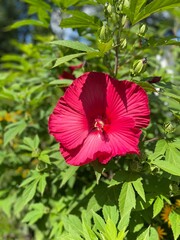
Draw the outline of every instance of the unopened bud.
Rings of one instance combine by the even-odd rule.
[[[122,10],[122,4],[121,4],[118,2],[115,7],[115,12],[118,14],[120,14]]]
[[[107,7],[107,11],[110,15],[112,12],[112,5],[109,3]]]
[[[102,42],[108,42],[111,38],[111,32],[109,28],[106,23],[103,23],[103,25],[100,30],[99,33],[99,40]]]
[[[127,40],[125,38],[121,38],[123,39],[120,39],[120,48],[123,49],[127,46]]]
[[[171,124],[173,123],[168,122],[170,123],[166,123],[165,126],[165,132],[168,133],[173,133],[175,131],[175,127]]]
[[[139,35],[142,36],[147,32],[148,28],[146,24],[142,24],[141,26],[140,24],[139,31]]]
[[[144,59],[137,60],[133,63],[133,67],[132,72],[133,75],[137,75],[144,72],[146,68],[147,64],[147,58],[142,58]]]
[[[110,3],[106,3],[104,9],[105,16],[107,16],[107,17],[112,15],[113,11],[113,8],[111,4]]]
[[[125,15],[124,14],[121,20],[121,24],[123,28],[124,27],[126,23],[127,19],[127,16]]]

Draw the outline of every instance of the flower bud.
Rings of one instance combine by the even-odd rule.
[[[103,23],[103,25],[99,31],[99,40],[102,42],[108,42],[111,38],[111,32],[109,28],[106,23]]]
[[[105,16],[107,16],[107,17],[112,15],[113,9],[112,5],[110,3],[106,3],[104,9]]]
[[[112,5],[109,3],[107,7],[107,11],[110,15],[112,12]]]
[[[165,133],[173,133],[175,131],[175,127],[173,126],[171,122],[167,123],[165,125]]]
[[[137,60],[133,63],[133,67],[132,71],[131,71],[133,75],[137,75],[144,72],[146,68],[147,64],[147,58],[142,58],[144,59]]]
[[[123,39],[120,39],[120,48],[123,49],[127,46],[127,40],[125,38],[121,38]]]
[[[118,14],[120,14],[122,10],[122,4],[118,2],[117,1],[115,8],[115,12]]]
[[[127,16],[125,15],[124,14],[121,20],[121,24],[123,28],[124,27],[126,23],[127,19]]]
[[[142,24],[141,26],[140,24],[139,31],[139,35],[142,36],[147,32],[148,28],[146,24]]]

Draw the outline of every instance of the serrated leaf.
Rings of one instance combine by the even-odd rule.
[[[147,229],[140,234],[137,238],[137,240],[149,240],[150,232],[150,227],[147,228]]]
[[[43,22],[38,20],[30,19],[24,19],[26,20],[21,20],[14,23],[6,28],[6,30],[10,30],[18,28],[24,26],[30,25],[43,27],[47,28],[48,26]]]
[[[41,203],[35,203],[37,204],[33,204],[31,207],[33,210],[27,213],[23,219],[22,220],[23,223],[29,223],[29,225],[31,225],[38,221],[43,216],[45,212],[45,208],[43,204]]]
[[[62,175],[63,177],[60,187],[60,188],[64,186],[69,179],[73,176],[78,169],[80,167],[73,166],[69,166]]]
[[[118,210],[116,206],[112,206],[104,205],[103,208],[103,215],[105,220],[109,218],[110,219],[114,222],[115,226],[117,223],[119,218],[119,214]]]
[[[128,17],[129,17],[132,22],[134,18],[134,16],[135,16],[139,13],[143,6],[147,1],[148,0],[135,0],[137,1],[132,0],[130,1],[130,5],[129,7],[130,11],[126,12],[128,13]]]
[[[138,85],[142,87],[145,91],[150,92],[156,92],[156,90],[153,85],[147,82],[137,82]]]
[[[27,186],[22,195],[16,202],[14,207],[15,211],[15,214],[19,213],[29,201],[31,201],[34,196],[35,195],[38,182],[38,179],[36,179],[36,180],[32,182]]]
[[[128,233],[124,231],[126,230],[121,230],[118,234],[117,238],[115,239],[118,240],[124,240],[127,234]]]
[[[133,190],[132,183],[130,182],[125,182],[122,186],[122,187],[119,198],[119,207],[121,215],[122,218],[124,214],[127,214],[127,212],[131,212],[132,208],[135,208],[136,202],[134,188]]]
[[[50,42],[50,44],[54,44],[60,46],[62,46],[77,50],[85,52],[93,52],[97,50],[90,47],[83,43],[77,41],[67,40],[58,40],[56,41]]]
[[[63,28],[89,28],[97,30],[101,26],[100,22],[98,18],[93,16],[89,16],[89,15],[83,12],[73,10],[71,11],[67,11],[67,13],[72,15],[73,16],[62,20],[60,26]]]
[[[136,191],[139,195],[144,201],[145,202],[146,202],[144,189],[143,186],[142,181],[141,183],[142,179],[143,178],[138,178],[137,180],[132,182],[133,185]]]
[[[38,148],[40,141],[38,136],[37,134],[34,138],[34,139],[27,137],[26,136],[23,140],[23,143],[27,145],[31,150],[32,151],[36,150]],[[24,146],[23,144],[22,146]]]
[[[41,175],[41,176],[39,180],[38,187],[38,189],[41,194],[42,195],[43,195],[46,185],[47,184],[46,179],[48,176],[48,174],[45,174]]]
[[[23,187],[27,185],[31,182],[38,178],[39,176],[39,175],[35,173],[36,174],[34,174],[31,176],[27,178],[21,183],[20,187]]]
[[[130,220],[130,216],[131,212],[129,211],[128,211],[125,213],[124,214],[121,218],[118,225],[118,230],[122,231],[123,230],[127,228],[129,224]]]
[[[160,199],[162,198],[158,196],[155,201],[153,205],[153,218],[158,215],[161,211],[164,205],[164,203],[163,199]]]
[[[150,227],[150,233],[149,240],[159,240],[159,236],[157,231],[154,227]]]
[[[38,159],[43,162],[49,164],[51,164],[49,157],[50,156],[45,153],[47,152],[42,151],[39,156]]]
[[[69,214],[68,217],[63,217],[62,219],[64,227],[68,233],[69,232],[72,236],[73,235],[77,233],[81,235],[81,236],[83,235],[83,231],[82,224],[80,220],[77,216]]]
[[[99,240],[98,239],[93,231],[92,232],[90,221],[89,223],[88,218],[85,212],[85,210],[82,214],[82,221],[83,237],[87,240],[93,240],[91,239],[95,240]]]
[[[62,64],[72,60],[72,59],[80,57],[86,54],[87,53],[76,53],[78,54],[73,54],[67,55],[57,59],[53,67],[53,68],[58,66]]]
[[[4,146],[6,146],[16,135],[20,135],[23,132],[27,125],[26,124],[24,120],[22,120],[16,123],[12,124],[11,123],[8,127],[8,130],[5,132],[4,137]]]
[[[172,211],[169,215],[169,220],[171,224],[171,227],[173,232],[174,240],[177,240],[180,235],[180,214],[179,214],[174,211]]]
[[[103,232],[105,227],[105,223],[103,219],[103,218],[93,211],[93,216],[94,224],[94,228],[101,232]]]
[[[167,96],[174,99],[175,100],[180,103],[180,96],[177,95],[172,93],[167,92],[163,92],[163,95]]]
[[[171,174],[176,176],[180,176],[180,166],[176,166],[169,162],[161,160],[154,160],[156,161],[152,161],[152,165],[153,164],[157,166],[163,170]]]
[[[167,10],[171,8],[179,7],[180,5],[180,4],[179,0],[163,0],[165,1],[158,0],[154,0],[148,4],[142,8],[142,9],[138,14],[134,15],[134,18],[132,20],[132,24],[134,24],[138,22],[156,12]]]
[[[117,235],[117,230],[115,225],[113,221],[109,218],[107,219],[107,223],[106,223],[103,235],[104,235],[106,240],[115,240]]]
[[[172,165],[179,167],[180,169],[180,151],[176,148],[172,145],[174,144],[169,143],[166,151],[165,158],[168,162],[174,164]]]
[[[165,152],[167,148],[167,142],[163,139],[162,139],[158,141],[155,148],[155,153],[158,153],[160,155],[164,155]]]
[[[113,39],[111,39],[111,40],[105,43],[105,42],[98,41],[97,46],[98,44],[98,50],[99,48],[100,54],[104,55],[102,54],[104,54],[110,50],[112,49],[113,45]]]

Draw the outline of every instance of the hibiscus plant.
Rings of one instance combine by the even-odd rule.
[[[28,19],[18,20],[4,30],[9,31],[31,25],[31,41],[23,42],[13,40],[11,44],[16,50],[12,53],[4,53],[1,58],[0,75],[1,100],[0,121],[1,125],[0,142],[0,239],[65,240],[178,240],[180,235],[180,140],[179,136],[180,110],[180,78],[180,45],[179,0],[45,0],[22,0],[28,8]]]

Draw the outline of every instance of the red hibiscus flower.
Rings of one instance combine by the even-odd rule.
[[[61,97],[49,119],[49,131],[60,144],[60,151],[68,164],[80,166],[91,162],[97,159],[100,163],[105,164],[113,157],[119,155],[121,156],[127,154],[138,154],[139,152],[138,145],[141,132],[141,128],[147,127],[149,123],[149,115],[148,98],[146,93],[141,87],[134,83],[125,80],[121,81],[112,78],[107,74],[95,72],[89,72],[84,74],[75,80],[66,91],[63,97]]]

